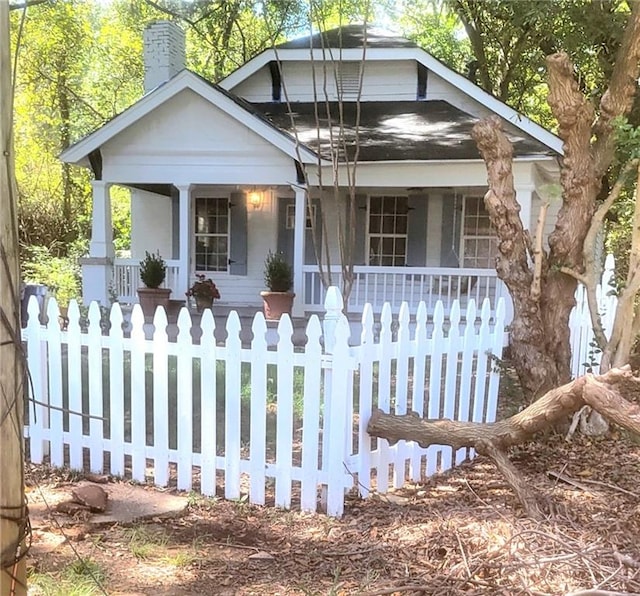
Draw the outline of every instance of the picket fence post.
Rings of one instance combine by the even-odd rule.
[[[146,345],[144,328],[145,320],[140,304],[136,304],[133,308],[131,318],[131,352],[130,356],[131,396],[130,402],[131,414],[131,457],[132,479],[138,482],[144,482],[146,478],[146,433],[147,425],[146,402]]]
[[[324,377],[324,406],[322,456],[322,466],[326,474],[326,484],[322,489],[322,502],[328,515],[341,516],[343,511],[344,503],[343,463],[344,459],[344,417],[340,415],[345,409],[345,400],[338,398],[347,385],[347,378],[342,368],[348,355],[348,324],[342,312],[344,304],[339,288],[331,285],[327,290],[324,303],[325,313],[323,324],[325,354],[330,355]],[[343,354],[345,348],[340,343],[343,339],[342,323],[343,319],[347,326],[347,354]]]
[[[320,422],[321,381],[322,367],[322,352],[321,341],[322,329],[318,317],[314,314],[309,321],[306,328],[307,340],[305,351],[306,360],[304,370],[303,428],[302,435],[302,463],[301,510],[315,512],[317,508],[318,462],[318,453]]]
[[[110,325],[108,341],[109,351],[109,410],[107,414],[109,429],[109,435],[111,447],[110,452],[110,468],[111,474],[118,476],[124,475],[125,469],[125,461],[124,446],[125,436],[124,432],[125,416],[124,391],[124,349],[123,316],[120,306],[117,302],[112,305],[110,312]]]
[[[34,463],[38,464],[42,463],[45,451],[44,444],[44,432],[48,427],[49,411],[45,404],[48,402],[47,383],[47,346],[43,338],[42,327],[39,319],[40,311],[36,296],[30,296],[28,304],[28,317],[27,326],[24,333],[27,345],[27,356],[30,379],[30,388],[29,394],[31,398],[29,413],[29,432],[30,460]]]
[[[55,467],[64,467],[64,446],[63,423],[63,404],[62,365],[61,350],[62,340],[60,326],[58,322],[59,310],[55,298],[51,298],[48,303],[47,310],[48,322],[46,332],[48,347],[49,398],[50,411],[49,416],[50,464]]]

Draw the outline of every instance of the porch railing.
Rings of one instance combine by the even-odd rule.
[[[458,300],[463,311],[472,297],[480,305],[485,297],[490,299],[492,306],[497,303],[498,298],[504,297],[507,305],[507,319],[511,320],[511,300],[505,285],[498,277],[494,269],[473,269],[426,267],[401,267],[355,266],[355,279],[348,303],[348,309],[351,313],[362,312],[365,304],[370,302],[375,310],[388,301],[393,311],[399,311],[402,302],[407,302],[411,311],[415,312],[420,301],[424,301],[429,312],[433,312],[437,301],[441,300],[448,314],[454,301]],[[304,266],[304,292],[305,310],[310,311],[321,311],[324,303],[325,292],[317,266]],[[342,284],[340,267],[332,267],[332,284],[337,285]]]
[[[140,259],[115,259],[113,271],[113,285],[115,294],[119,302],[132,304],[138,302],[137,289],[143,285],[140,278]],[[174,296],[181,295],[185,290],[180,291],[178,278],[180,263],[178,260],[166,260],[167,267],[164,287],[171,289]]]

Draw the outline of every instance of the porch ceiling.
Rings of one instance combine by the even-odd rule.
[[[470,131],[479,120],[444,101],[432,101],[398,102],[362,102],[359,126],[359,151],[358,160],[364,162],[418,160],[477,160],[481,158]],[[254,108],[279,127],[292,133],[295,129],[302,143],[329,159],[329,114],[333,131],[334,143],[337,143],[340,111],[338,102],[331,102],[328,107],[311,102],[291,104],[294,122],[292,127],[290,112],[286,103],[254,104]],[[505,121],[503,126],[514,147],[514,156],[551,156],[556,154],[547,146]],[[343,104],[347,152],[347,157],[353,160],[356,149],[356,102]],[[319,135],[316,121],[316,111],[320,109],[320,126]],[[342,145],[339,152],[344,156]]]

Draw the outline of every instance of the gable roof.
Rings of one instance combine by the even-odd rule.
[[[183,90],[190,89],[210,102],[230,116],[250,127],[252,131],[265,139],[294,159],[307,163],[317,163],[319,157],[305,146],[297,147],[295,139],[285,131],[275,126],[254,109],[252,105],[215,84],[210,83],[198,75],[186,69],[141,98],[131,106],[99,128],[65,150],[60,154],[60,159],[65,162],[78,164],[87,162],[89,154],[98,149],[108,141]]]
[[[276,45],[276,49],[319,48],[362,48],[365,42],[365,33],[367,47],[389,48],[406,47],[419,47],[414,42],[393,33],[385,29],[374,26],[367,26],[352,24],[304,37],[298,38]]]
[[[306,61],[312,60],[321,61],[327,58],[345,61],[360,61],[365,57],[367,61],[386,60],[415,60],[467,95],[471,97],[529,136],[545,145],[557,154],[563,154],[562,140],[551,132],[509,106],[471,81],[408,40],[380,29],[367,27],[367,44],[365,50],[363,43],[365,38],[363,25],[351,25],[323,33],[324,49],[320,41],[319,34],[283,43],[271,49],[267,49],[237,69],[218,83],[222,88],[230,90],[256,72],[271,62]]]
[[[344,103],[341,110],[338,102],[323,103],[319,106],[312,102],[296,102],[289,105],[280,103],[254,104],[255,109],[259,110],[277,126],[297,135],[301,143],[318,153],[325,159],[331,160],[330,142],[341,158],[353,160],[357,149],[359,162],[393,161],[480,160],[481,156],[470,133],[478,119],[441,100],[393,102],[389,101],[365,102],[360,107],[359,123],[356,131],[357,103]],[[514,157],[543,158],[554,156],[555,152],[544,144],[517,128],[507,123],[504,129],[513,146]],[[343,137],[339,138],[340,116],[343,121]]]

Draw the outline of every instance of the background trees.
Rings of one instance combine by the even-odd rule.
[[[248,0],[217,1],[193,0],[114,0],[108,4],[87,0],[52,0],[29,7],[24,24],[23,47],[19,55],[16,103],[17,176],[20,193],[19,218],[24,257],[37,263],[52,255],[64,258],[83,252],[88,233],[90,192],[87,173],[60,163],[56,156],[68,145],[126,108],[142,94],[142,31],[148,22],[160,18],[176,18],[187,31],[188,67],[208,78],[216,81],[263,49],[286,37],[308,33],[310,17],[316,28],[328,28],[362,19],[370,3],[362,0],[318,0],[310,4],[294,0],[271,0],[257,4]],[[578,90],[586,102],[599,103],[615,72],[616,57],[631,10],[628,0],[562,0],[555,3],[458,0],[408,0],[402,3],[378,2],[368,20],[399,29],[449,65],[475,80],[478,84],[541,123],[557,130],[558,118],[546,100],[548,91],[545,56],[561,50],[570,58]],[[575,281],[555,271],[566,266],[581,274],[581,239],[571,250],[571,259],[557,251],[564,229],[553,237],[548,279],[564,280],[567,299],[560,319],[548,318],[549,328],[563,328]],[[604,200],[619,173],[608,141],[600,143],[609,157],[599,161],[592,174],[598,178],[592,190],[598,187],[585,209],[593,211],[598,201]],[[128,202],[125,194],[115,199],[116,242],[121,250],[128,247]],[[567,349],[564,341],[549,340],[544,350],[551,350],[557,379],[564,378]],[[632,126],[638,123],[640,113],[636,99],[617,112],[626,113]],[[604,220],[629,221],[631,209],[622,205]],[[628,253],[627,236],[616,230],[613,245]],[[595,138],[611,138],[608,124],[593,131]],[[20,11],[12,11],[13,40],[20,26]],[[587,234],[585,222],[579,235]],[[76,276],[70,266],[66,274]]]

